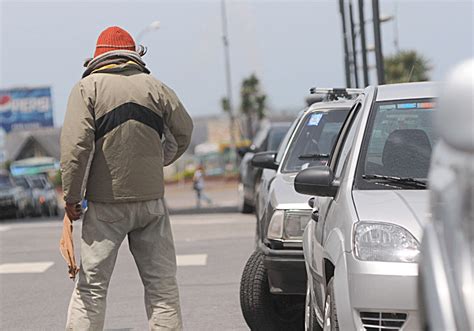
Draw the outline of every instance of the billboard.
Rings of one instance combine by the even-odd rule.
[[[50,87],[42,87],[40,88],[22,88],[0,89],[0,126],[4,131],[8,132],[19,129],[28,129],[40,127],[49,127],[53,126],[53,115],[52,108],[51,91]]]

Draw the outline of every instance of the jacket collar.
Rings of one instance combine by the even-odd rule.
[[[121,50],[115,51],[107,52],[85,63],[86,69],[82,76],[84,78],[95,72],[117,72],[125,70],[131,67],[135,69],[143,72],[149,74],[150,72],[146,67],[146,65],[141,58],[138,53],[131,51]]]

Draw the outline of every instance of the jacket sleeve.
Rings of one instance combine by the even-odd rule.
[[[173,90],[165,86],[164,89],[164,94],[162,97],[164,112],[163,117],[165,124],[169,129],[177,144],[177,149],[176,153],[169,164],[177,160],[186,150],[190,144],[193,128],[193,123],[191,118]]]
[[[85,92],[80,82],[72,90],[69,98],[64,122],[60,139],[61,155],[60,165],[61,169],[64,200],[69,203],[77,203],[81,201],[83,197],[83,185],[91,153],[93,152],[95,140],[95,122],[93,114],[93,109],[88,99],[85,98]]]

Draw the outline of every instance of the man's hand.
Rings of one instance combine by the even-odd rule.
[[[78,203],[66,203],[65,207],[65,211],[70,220],[73,221],[78,220],[82,215],[82,209],[80,204]]]

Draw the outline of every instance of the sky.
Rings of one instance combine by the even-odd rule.
[[[96,40],[100,32],[108,26],[119,25],[135,36],[153,21],[160,20],[161,28],[145,35],[141,41],[149,48],[144,60],[154,75],[175,90],[192,116],[221,114],[220,99],[226,94],[221,24],[221,6],[219,0],[197,1],[68,1],[0,1],[0,88],[24,86],[52,86],[55,124],[61,127],[70,90],[81,77],[83,60],[92,56]],[[256,72],[268,97],[270,111],[302,109],[310,87],[344,87],[343,49],[338,1],[299,0],[273,1],[235,1],[227,0],[234,109],[239,105],[239,86],[243,78]],[[398,35],[400,49],[413,49],[424,55],[432,66],[431,79],[440,81],[452,66],[462,60],[473,56],[474,6],[472,1],[445,1],[381,0],[381,16],[388,15],[397,18],[382,25],[382,39],[384,56],[395,53],[394,41]],[[373,45],[370,0],[366,0],[366,28],[369,45]],[[371,83],[376,83],[374,70],[371,71]],[[372,53],[368,61],[374,66],[375,59]]]

